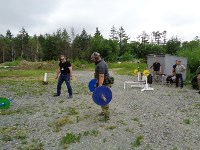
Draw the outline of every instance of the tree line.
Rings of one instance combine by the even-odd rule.
[[[130,41],[129,37],[126,33],[124,28],[122,26],[117,30],[114,25],[110,30],[110,34],[109,39],[104,38],[97,26],[96,31],[93,35],[88,34],[84,28],[80,35],[75,33],[73,26],[69,34],[66,29],[59,29],[51,34],[38,35],[30,36],[27,31],[23,27],[15,37],[8,28],[5,35],[0,34],[0,63],[7,61],[14,61],[20,59],[25,59],[29,61],[40,61],[57,60],[59,55],[62,54],[66,55],[68,59],[75,60],[84,60],[89,61],[91,53],[95,51],[99,52],[105,60],[110,62],[121,61],[128,61],[134,58],[145,58],[149,54],[170,54],[175,55],[178,51],[182,51],[190,49],[200,48],[200,41],[198,37],[191,41],[187,41],[181,42],[181,40],[176,37],[172,37],[167,40],[167,31],[159,32],[161,31],[154,31],[149,35],[144,31],[137,37],[139,41]]]

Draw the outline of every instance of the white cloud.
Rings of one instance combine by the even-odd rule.
[[[137,39],[136,38],[142,31],[146,31],[149,35],[153,31],[167,31],[168,38],[174,35],[178,35],[184,40],[192,40],[195,36],[200,35],[198,28],[200,24],[200,15],[198,12],[199,0],[122,0],[84,0],[18,0],[20,1],[12,0],[1,1],[0,10],[0,16],[1,20],[0,29],[0,34],[5,33],[7,29],[10,29],[12,33],[17,34],[23,26],[31,35],[36,34],[42,34],[55,32],[58,28],[66,28],[69,33],[72,26],[74,27],[76,34],[80,34],[83,28],[85,28],[88,34],[94,34],[97,26],[104,37],[109,38],[110,30],[113,25],[118,29],[122,26],[133,41]]]

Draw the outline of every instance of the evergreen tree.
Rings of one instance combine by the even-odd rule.
[[[172,37],[166,44],[166,53],[168,54],[172,54],[172,55],[176,54],[176,52],[180,49],[181,43],[181,41],[176,37]]]
[[[88,50],[91,38],[91,36],[87,34],[86,30],[84,29],[83,28],[81,35],[78,35],[76,36],[72,45],[73,53],[73,59],[85,59],[83,60],[87,59],[88,53],[87,55],[88,51],[86,50]]]
[[[101,36],[101,34],[99,30],[98,31],[98,27],[96,27],[96,31],[94,35],[95,36]]]
[[[30,37],[25,29],[22,27],[22,30],[18,31],[20,32],[17,36],[17,37],[19,41],[18,45],[19,44],[20,44],[19,47],[20,45],[21,57],[22,58],[26,57],[25,56],[24,54],[26,49],[28,52],[27,45]]]
[[[118,34],[116,30],[115,26],[112,26],[111,30],[109,31],[111,32],[110,37],[111,40],[118,40],[119,38],[118,39]]]
[[[144,30],[141,35],[137,35],[139,36],[137,37],[139,41],[143,44],[145,44],[149,43],[148,40],[149,42],[149,37],[150,37]]]
[[[69,35],[66,29],[63,29],[62,36],[61,37],[63,49],[63,54],[67,56],[69,58],[71,55],[70,46],[71,40]]]
[[[121,55],[123,55],[125,53],[126,49],[127,41],[128,43],[129,38],[125,32],[125,31],[122,26],[119,28],[118,34],[119,40],[120,54]]]
[[[13,43],[14,45],[13,39],[13,35],[9,29],[6,31],[6,36],[5,37],[7,40],[7,44],[6,42],[7,46],[8,53],[9,57],[8,55],[9,61],[14,61],[15,59],[15,51],[13,45],[14,47]]]

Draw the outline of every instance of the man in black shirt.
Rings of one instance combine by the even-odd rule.
[[[157,59],[155,63],[152,63],[154,64],[150,67],[153,68],[153,77],[156,82],[158,80],[157,77],[160,73],[161,75],[161,65]]]
[[[70,84],[70,80],[72,80],[72,68],[71,63],[67,61],[64,55],[61,55],[60,58],[59,68],[58,68],[55,79],[58,79],[57,88],[57,93],[53,95],[56,96],[60,96],[61,92],[61,86],[64,81],[65,81],[68,91],[68,98],[72,98],[73,97],[72,94],[72,89]]]

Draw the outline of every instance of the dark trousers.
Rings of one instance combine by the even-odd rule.
[[[61,93],[61,86],[64,81],[65,81],[66,85],[68,90],[69,96],[72,96],[72,89],[70,83],[70,74],[60,74],[57,85],[57,95],[60,95]]]
[[[179,80],[180,78],[180,87],[183,87],[183,79],[182,74],[176,74],[176,87],[178,87],[179,85]]]

